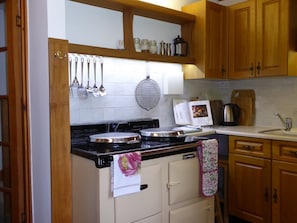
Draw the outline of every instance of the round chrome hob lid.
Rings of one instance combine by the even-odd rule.
[[[164,128],[152,128],[140,130],[141,135],[147,137],[167,137],[171,138],[172,137],[176,138],[179,137],[183,137],[185,136],[183,131],[181,130],[175,130],[171,127],[168,127]]]
[[[124,143],[126,144],[139,143],[141,139],[141,137],[138,133],[126,132],[110,132],[106,133],[103,133],[92,135],[89,136],[90,140],[90,142],[103,143]]]

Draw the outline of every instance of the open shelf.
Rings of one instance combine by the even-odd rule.
[[[176,24],[181,25],[181,33],[184,40],[188,42],[190,49],[192,44],[192,32],[196,18],[194,15],[152,4],[134,0],[72,0],[72,1],[117,11],[121,11],[123,14],[124,40],[125,50],[112,49],[95,46],[91,46],[69,43],[69,52],[74,53],[88,54],[122,58],[141,60],[186,64],[195,64],[195,60],[193,52],[190,51],[188,57],[167,56],[156,54],[143,53],[135,52],[134,48],[133,33],[133,19],[134,15],[140,16]]]
[[[195,59],[191,57],[166,56],[164,55],[145,53],[137,52],[126,50],[121,50],[113,49],[98,47],[84,45],[78,44],[73,44],[69,43],[69,53],[75,53],[84,54],[97,55],[111,57],[122,58],[140,60],[152,61],[163,62],[174,63],[189,64],[193,64],[195,63]]]

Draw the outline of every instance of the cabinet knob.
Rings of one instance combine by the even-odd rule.
[[[273,199],[274,203],[277,203],[278,196],[277,195],[277,189],[274,189],[273,195]]]

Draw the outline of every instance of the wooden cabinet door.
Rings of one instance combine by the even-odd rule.
[[[250,77],[254,77],[255,57],[255,1],[251,0],[249,1],[230,6],[229,9],[229,65],[228,78],[233,79],[237,79]]]
[[[297,219],[297,194],[296,190],[297,186],[297,163],[292,163],[280,161],[273,161],[272,168],[272,174],[273,178],[272,183],[272,223],[295,223]]]
[[[256,67],[256,76],[262,76],[287,75],[288,59],[288,49],[289,39],[288,35],[289,21],[288,22],[289,16],[288,7],[289,1],[285,0],[264,0],[260,1],[257,1],[256,25],[256,61],[255,59]]]
[[[227,70],[227,47],[226,40],[227,42],[226,35],[226,7],[207,1],[206,16],[206,41],[205,64],[205,74],[206,78],[220,78],[220,79],[224,78]]]
[[[183,69],[185,74],[185,79],[211,78],[216,79],[221,79],[226,78],[225,73],[227,69],[227,33],[226,24],[227,16],[226,7],[206,0],[200,0],[182,7],[182,11],[192,14],[196,16],[196,20],[193,32],[193,45],[192,49],[194,53],[196,61],[196,66],[183,65]]]
[[[271,160],[266,159],[235,154],[230,154],[229,159],[229,210],[230,214],[251,222],[258,223],[263,223],[265,222],[270,223],[271,215],[270,195],[271,187]]]

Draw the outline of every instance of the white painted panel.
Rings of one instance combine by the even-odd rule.
[[[175,24],[156,20],[138,16],[134,16],[133,33],[134,37],[139,37],[137,38],[143,39],[156,40],[158,45],[158,50],[159,48],[159,44],[162,40],[167,43],[172,43],[174,38],[176,38],[181,32],[180,28],[181,29],[180,25]]]
[[[183,72],[178,72],[177,70],[175,71],[163,73],[163,91],[164,95],[176,95],[180,94],[181,96],[184,92],[184,88],[183,87],[184,85]]]
[[[76,2],[66,1],[66,36],[70,43],[97,46],[116,49],[117,47],[118,41],[123,39],[123,24],[122,13],[117,11],[105,9]]]
[[[47,9],[48,17],[48,37],[56,38],[61,39],[65,39],[65,0],[49,0],[47,1],[47,5],[48,11]]]

